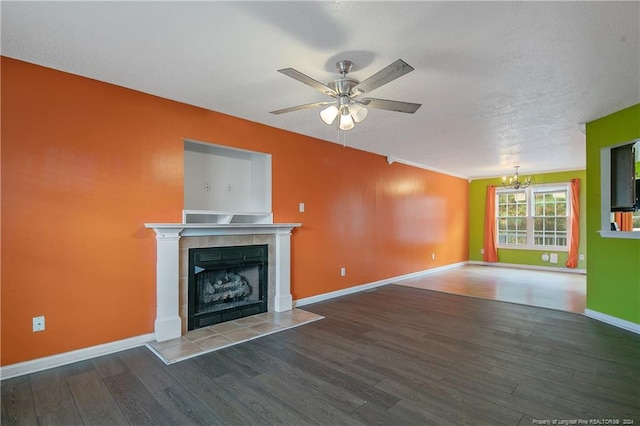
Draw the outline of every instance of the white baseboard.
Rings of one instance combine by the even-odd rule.
[[[415,278],[433,273],[464,266],[467,262],[466,261],[435,268],[386,279],[356,286],[331,292],[296,300],[294,302],[294,307],[298,307],[346,295],[364,291],[406,279]]]
[[[0,380],[3,380],[60,366],[141,346],[155,339],[155,333],[149,334],[73,351],[0,367]],[[377,287],[397,281],[416,277],[457,267],[463,266],[466,262],[453,264],[409,274],[337,291],[294,301],[294,307],[301,306]]]
[[[496,262],[474,261],[468,261],[467,263],[471,265],[491,266],[513,268],[522,269],[539,270],[553,272],[573,273],[585,275],[587,270],[583,269],[560,267],[551,267],[534,265],[518,264]]]
[[[630,331],[637,334],[640,334],[640,324],[638,324],[602,313],[585,308],[584,315],[590,318],[606,323],[610,325]]]
[[[68,352],[10,365],[0,367],[0,380],[3,380],[48,369],[92,358],[113,353],[140,346],[155,339],[155,334],[148,334],[117,341],[90,347]]]
[[[20,363],[0,367],[0,380],[3,380],[60,366],[141,346],[155,339],[155,333],[143,335],[105,344],[54,355]],[[301,299],[295,300],[293,306],[298,307],[350,294],[368,290],[381,286],[408,279],[415,278],[442,271],[457,268],[469,264],[531,269],[548,270],[558,272],[587,273],[583,270],[571,270],[558,268],[500,263],[492,263],[477,261],[466,261],[386,279]],[[640,325],[586,309],[585,316],[640,334]]]

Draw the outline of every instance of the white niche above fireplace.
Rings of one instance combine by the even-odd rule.
[[[238,223],[269,224],[273,223],[271,200],[271,155],[190,140],[184,140],[184,198],[183,223],[198,223],[231,224]]]

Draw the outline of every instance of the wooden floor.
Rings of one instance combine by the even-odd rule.
[[[401,281],[398,284],[419,288],[469,296],[561,310],[583,314],[586,306],[586,275],[574,273],[524,269],[479,265],[466,265],[464,266],[432,273],[415,278]]]
[[[144,347],[2,381],[2,425],[23,424],[86,425],[119,424],[328,425],[354,424],[373,425],[531,425],[544,420],[572,421],[613,419],[623,425],[626,418],[640,425],[640,336],[576,314],[395,285],[389,285],[304,307],[326,318],[321,320],[167,366]]]

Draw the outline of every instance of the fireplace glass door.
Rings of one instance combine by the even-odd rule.
[[[188,304],[188,330],[191,330],[267,311],[267,297],[268,245],[251,245],[247,246],[197,248],[189,249]]]

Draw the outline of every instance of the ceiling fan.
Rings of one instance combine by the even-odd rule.
[[[326,106],[320,113],[321,118],[327,125],[331,125],[339,115],[338,127],[342,130],[349,130],[354,128],[355,124],[365,119],[368,112],[367,108],[372,108],[414,114],[422,104],[390,100],[371,98],[357,98],[414,70],[409,64],[399,59],[361,82],[357,80],[347,76],[354,64],[348,60],[341,60],[336,63],[336,68],[342,76],[326,85],[292,68],[288,68],[277,70],[281,73],[297,80],[333,98],[331,101],[322,101],[271,111],[272,114],[280,114],[309,108]]]

